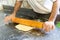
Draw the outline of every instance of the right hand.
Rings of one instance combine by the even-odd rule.
[[[8,21],[12,20],[13,17],[15,17],[15,13],[13,13],[10,15],[5,17],[4,22],[7,23],[8,23]]]
[[[53,21],[48,21],[43,24],[43,28],[42,29],[47,32],[51,32],[50,31],[55,29],[55,26]]]

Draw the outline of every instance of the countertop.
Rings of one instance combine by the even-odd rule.
[[[16,25],[12,23],[11,23],[8,25],[5,24],[3,20],[4,20],[6,14],[10,13],[8,12],[0,11],[0,40],[60,40],[60,28],[55,27],[57,28],[56,29],[48,33],[44,33],[40,31],[36,32],[38,31],[33,31],[25,32],[18,30],[14,27]]]

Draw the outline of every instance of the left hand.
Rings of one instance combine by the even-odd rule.
[[[15,13],[13,13],[10,15],[5,17],[4,22],[7,23],[14,18],[12,17],[15,17]]]
[[[43,30],[47,32],[51,31],[51,30],[55,29],[55,27],[54,22],[50,21],[48,21],[44,23],[43,26]]]

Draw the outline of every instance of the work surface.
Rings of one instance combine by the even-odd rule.
[[[55,30],[45,34],[44,33],[40,31],[41,32],[32,31],[26,32],[20,31],[15,28],[14,29],[14,24],[6,25],[5,24],[3,21],[3,20],[5,16],[5,12],[1,11],[0,12],[0,40],[60,40],[60,28],[56,28]],[[7,13],[8,13],[8,12],[7,11]]]

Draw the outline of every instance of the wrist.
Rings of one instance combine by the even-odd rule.
[[[49,20],[47,21],[54,22],[54,20],[53,20]]]
[[[16,14],[12,12],[13,13],[9,16],[14,16],[14,18]]]
[[[13,11],[14,14],[18,12],[14,11]]]
[[[54,21],[45,21],[47,22],[54,23]]]
[[[12,14],[15,15],[17,13],[13,11]]]

